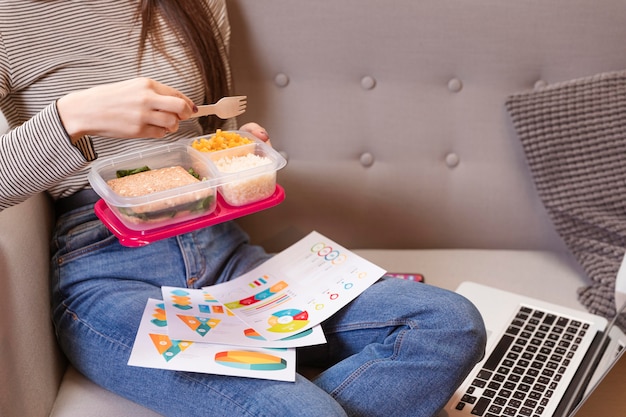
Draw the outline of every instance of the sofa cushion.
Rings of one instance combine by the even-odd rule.
[[[65,374],[55,403],[51,412],[50,417],[144,417],[160,417],[161,415],[136,404],[96,385],[70,366]]]
[[[626,249],[626,219],[624,215],[624,197],[626,193],[626,165],[623,160],[626,153],[626,71],[615,71],[576,79],[513,95],[506,103],[522,143],[540,196],[559,233],[593,282],[580,292],[580,300],[591,312],[611,317],[615,314],[615,278]]]
[[[448,249],[415,250],[392,250],[362,249],[355,252],[390,272],[411,272],[424,274],[426,283],[454,291],[464,281],[472,281],[584,311],[584,306],[577,301],[576,293],[579,288],[588,285],[588,281],[574,258],[570,254],[547,251],[525,250]]]

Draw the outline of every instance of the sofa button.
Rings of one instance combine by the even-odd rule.
[[[450,168],[454,168],[459,165],[460,161],[460,160],[459,156],[455,153],[450,153],[446,155],[445,159],[446,165]]]
[[[369,90],[373,89],[376,85],[376,81],[373,77],[369,76],[364,76],[361,80],[361,85],[364,90]]]
[[[448,83],[448,87],[449,91],[454,92],[459,92],[462,90],[463,86],[462,81],[456,78],[452,78]]]
[[[371,153],[367,152],[364,152],[360,157],[360,162],[363,167],[369,167],[373,165],[374,161],[374,157]]]
[[[289,83],[289,77],[284,73],[278,73],[275,77],[274,81],[277,86],[280,87],[286,87]]]
[[[541,89],[547,86],[549,84],[545,81],[543,80],[539,80],[535,82],[534,87],[535,90]]]

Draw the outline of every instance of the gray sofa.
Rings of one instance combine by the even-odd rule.
[[[626,2],[615,0],[423,0],[419,1],[329,0],[229,0],[233,34],[232,51],[237,92],[249,96],[249,109],[241,121],[254,120],[264,125],[271,134],[273,145],[288,158],[288,165],[277,177],[286,190],[286,200],[276,208],[239,220],[255,241],[276,252],[315,229],[390,271],[423,273],[428,284],[454,289],[466,279],[583,309],[576,291],[590,282],[558,235],[536,191],[525,157],[504,105],[510,94],[570,79],[626,68]],[[46,195],[39,195],[0,214],[0,415],[35,417],[155,416],[150,412],[93,385],[66,363],[56,346],[48,312],[48,241],[53,220],[50,202]]]

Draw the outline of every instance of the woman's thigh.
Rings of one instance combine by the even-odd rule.
[[[94,312],[77,314],[67,309],[57,322],[59,330],[59,342],[75,367],[89,378],[105,388],[166,416],[198,416],[209,415],[242,416],[345,416],[343,409],[332,397],[308,380],[298,375],[295,382],[285,382],[136,367],[127,365],[137,327],[136,318],[141,316],[143,300],[153,292],[152,288],[137,286],[122,296],[126,301],[120,304],[118,296],[102,296],[95,300]]]

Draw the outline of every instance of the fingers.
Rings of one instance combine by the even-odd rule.
[[[150,125],[144,128],[141,136],[149,138],[162,138],[166,136],[168,134],[174,132],[163,127]]]
[[[197,108],[192,100],[179,91],[173,88],[150,79],[141,79],[138,81],[147,83],[146,90],[147,91],[146,104],[154,110],[175,115],[180,120],[185,120],[191,117],[193,113],[197,112]],[[165,121],[170,121],[171,120],[166,118]],[[171,126],[163,126],[170,128]]]
[[[175,113],[159,110],[153,110],[155,111],[150,111],[146,114],[144,124],[161,128],[168,132],[174,132],[178,131],[180,120],[179,116]]]
[[[127,81],[133,86],[125,93],[134,92],[137,98],[136,127],[136,136],[160,138],[179,129],[179,122],[188,119],[198,110],[192,100],[176,89],[160,83],[154,80],[147,78],[138,78]]]
[[[265,142],[269,142],[269,135],[265,129],[258,124],[253,122],[249,122],[241,126],[240,130],[248,132],[252,134],[259,139]]]

